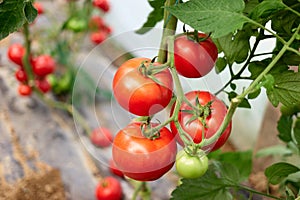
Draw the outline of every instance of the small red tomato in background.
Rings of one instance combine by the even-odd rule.
[[[100,181],[96,187],[96,196],[97,200],[121,200],[122,198],[122,188],[120,183],[116,178],[112,177],[108,176],[110,177],[106,177]]]
[[[44,93],[46,93],[51,90],[51,86],[47,79],[45,78],[41,79],[38,79],[35,81],[36,87]]]
[[[100,9],[104,12],[108,12],[110,8],[110,6],[107,0],[93,0],[93,5],[98,8]]]
[[[44,12],[44,8],[42,4],[38,2],[34,2],[33,5],[37,11],[39,15],[40,14],[43,14]]]
[[[98,147],[106,147],[111,145],[113,141],[113,136],[110,130],[106,128],[102,127],[100,127],[93,130],[90,136],[90,139],[93,144]]]
[[[109,169],[111,173],[118,176],[122,178],[124,177],[124,173],[118,169],[113,159],[110,159],[109,164]]]
[[[103,27],[104,27],[105,24],[103,19],[99,16],[95,15],[91,17],[89,21],[88,25],[91,30],[99,30]]]
[[[25,96],[29,96],[30,95],[32,91],[30,86],[26,84],[20,84],[18,88],[18,91],[20,95]]]
[[[8,49],[8,53],[7,51],[8,57],[9,59],[16,64],[19,64],[17,65],[23,66],[22,61],[23,57],[25,54],[25,49],[21,44],[15,43],[16,44],[12,44]]]
[[[18,81],[22,82],[26,82],[27,80],[27,76],[26,72],[22,69],[18,69],[15,73],[15,76]]]
[[[176,69],[178,73],[185,77],[190,78],[197,78],[202,77],[209,73],[214,66],[218,55],[218,50],[216,46],[210,38],[208,38],[206,40],[198,42],[188,38],[188,36],[184,35],[176,38],[174,42],[174,61]],[[207,34],[199,33],[199,38],[206,38]]]
[[[49,55],[41,55],[32,60],[33,72],[37,75],[43,77],[51,73],[55,70],[56,63],[54,59]]]
[[[100,30],[100,31],[90,33],[90,40],[95,44],[99,44],[103,42],[107,37],[107,33],[104,31]]]

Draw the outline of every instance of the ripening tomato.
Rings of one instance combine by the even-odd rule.
[[[109,164],[109,169],[112,174],[119,176],[119,177],[124,178],[124,173],[118,169],[113,159],[110,159]]]
[[[110,6],[108,2],[108,0],[93,0],[93,6],[98,8],[105,12],[108,12],[110,8]]]
[[[200,155],[190,155],[183,149],[177,153],[176,160],[176,165],[175,163],[176,169],[177,171],[180,176],[184,178],[190,178],[188,179],[198,178],[204,175],[208,168],[208,159],[204,152]]]
[[[32,65],[34,74],[38,75],[39,76],[43,77],[51,73],[55,70],[56,63],[54,59],[49,55],[41,55],[32,60]]]
[[[173,80],[169,70],[167,69],[153,75],[157,82],[148,77],[142,74],[139,68],[142,63],[147,67],[150,65],[151,60],[147,58],[134,58],[127,61],[120,66],[115,75],[113,81],[113,90],[115,98],[120,105],[125,109],[133,114],[141,116],[145,116],[152,115],[164,109],[169,103],[172,97],[173,85]]]
[[[99,147],[106,147],[111,145],[113,140],[113,136],[110,130],[104,127],[99,127],[95,129],[94,129],[91,134],[90,137],[91,142],[96,146]]]
[[[100,31],[90,33],[90,40],[95,44],[101,44],[107,37],[107,32],[106,32],[102,30],[98,30]]]
[[[176,38],[174,42],[174,61],[177,72],[183,76],[189,78],[198,78],[204,76],[211,71],[215,63],[218,56],[218,50],[216,46],[210,38],[203,41],[197,42],[189,38],[185,35]],[[199,33],[199,38],[204,38],[208,36],[202,33]]]
[[[17,43],[13,44],[8,48],[8,53],[7,51],[8,57],[12,62],[13,62],[21,66],[23,66],[22,61],[22,60],[24,56],[26,51],[24,47],[20,44]]]
[[[27,80],[27,76],[26,72],[22,69],[18,69],[15,73],[15,76],[18,81],[22,82],[26,82]]]
[[[29,96],[30,95],[32,91],[30,86],[26,84],[20,84],[18,88],[18,91],[21,96]]]
[[[185,94],[186,97],[190,103],[196,107],[197,107],[197,98],[201,106],[207,105],[211,101],[210,112],[208,116],[205,121],[206,127],[203,127],[201,120],[202,117],[200,113],[198,117],[191,113],[185,111],[189,111],[193,110],[189,104],[185,102],[181,104],[179,113],[178,114],[178,120],[183,130],[190,135],[194,142],[198,144],[202,141],[202,130],[204,129],[205,138],[207,139],[212,137],[216,132],[219,128],[227,112],[227,107],[222,101],[212,94],[206,91],[192,91]],[[231,121],[219,139],[214,143],[202,148],[206,151],[213,151],[218,149],[226,142],[230,135],[231,131]],[[179,135],[176,127],[174,122],[171,122],[170,125],[172,131],[176,136],[178,143],[183,146],[184,144]],[[193,117],[197,117],[194,120]]]
[[[44,79],[39,79],[35,80],[36,87],[41,91],[44,93],[46,93],[51,90],[51,86],[49,82],[46,78],[42,78]]]
[[[33,5],[37,11],[39,15],[40,14],[43,14],[44,12],[44,8],[42,4],[38,2],[34,2]]]
[[[122,188],[120,183],[116,178],[108,176],[101,180],[96,187],[96,196],[97,200],[121,200],[122,198]]]
[[[175,159],[176,155],[177,149],[176,141],[173,134],[165,127],[159,130],[159,134],[157,138],[150,139],[144,136],[141,129],[142,123],[138,122],[130,124],[126,127],[118,132],[114,140],[112,150],[113,159],[118,169],[122,171],[124,175],[135,180],[142,181],[150,181],[158,179],[171,169],[174,164]],[[151,126],[154,127],[159,124],[151,123]]]
[[[95,15],[91,17],[89,21],[88,25],[91,30],[99,30],[103,28],[105,24],[103,19],[99,16],[97,15]]]

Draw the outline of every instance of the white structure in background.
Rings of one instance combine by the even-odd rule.
[[[147,1],[135,0],[129,0],[125,2],[122,0],[110,0],[111,4],[111,10],[105,17],[106,21],[113,27],[113,33],[112,37],[122,45],[127,50],[137,56],[146,57],[153,57],[157,54],[157,50],[161,37],[161,33],[162,23],[157,24],[156,28],[146,34],[142,35],[135,34],[134,31],[140,28],[146,20],[148,15],[152,10]],[[239,108],[236,112],[233,119],[234,120],[231,138],[233,142],[239,149],[244,150],[253,147],[257,135],[259,131],[267,101],[267,98],[263,90],[258,98],[250,101],[252,109]],[[218,76],[213,69],[208,75],[200,79],[189,79],[181,78],[183,86],[186,91],[199,89],[214,92],[218,90],[230,77],[226,70],[219,75]],[[269,40],[259,46],[258,51],[264,52],[273,50],[274,42]],[[247,81],[238,81],[241,90],[243,86],[247,86],[249,82]],[[179,33],[182,29],[182,24],[179,22],[177,30]],[[226,101],[226,96],[218,96]]]

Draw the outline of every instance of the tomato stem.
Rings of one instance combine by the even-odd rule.
[[[144,200],[148,200],[152,199],[150,197],[150,190],[147,186],[147,183],[146,182],[136,181],[132,180],[135,186],[135,189],[133,195],[131,199],[134,200],[136,200],[139,194],[140,194],[141,198]],[[135,184],[136,183],[138,184]]]
[[[30,86],[34,86],[35,85],[33,81],[34,81],[34,76],[32,70],[31,64],[30,63],[31,45],[29,29],[29,24],[26,22],[23,26],[23,32],[25,43],[25,55],[22,59],[22,62],[24,66],[24,68],[28,78],[28,83]]]
[[[168,37],[174,35],[176,30],[177,24],[177,18],[172,15],[165,9],[164,10],[164,21],[162,37],[160,45],[160,49],[158,55],[158,62],[161,63],[165,63],[167,59],[167,50],[166,52],[167,47],[167,43]],[[165,6],[170,6],[176,4],[176,0],[168,0],[165,2]]]

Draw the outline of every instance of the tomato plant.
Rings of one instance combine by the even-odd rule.
[[[213,68],[215,64],[216,60],[218,56],[218,50],[214,42],[210,39],[208,35],[201,33],[199,33],[196,38],[189,35],[185,35],[177,37],[174,42],[174,60],[176,69],[178,73],[185,77],[192,78],[198,78],[204,76],[210,72]]]
[[[151,60],[147,58],[134,58],[127,61],[120,66],[117,71],[114,77],[113,82],[113,89],[114,95],[119,104],[125,109],[132,113],[136,115],[142,116],[146,116],[154,114],[160,111],[166,107],[169,103],[172,97],[173,83],[171,75],[168,69],[161,71],[153,73],[155,69],[155,64],[150,65]],[[143,74],[142,70],[147,71],[148,68],[150,70],[144,74]],[[152,66],[152,73],[149,66]]]
[[[171,169],[174,163],[177,149],[176,142],[172,133],[165,127],[159,130],[154,138],[151,139],[144,136],[141,127],[143,123],[137,122],[130,124],[118,132],[114,139],[112,148],[113,158],[117,167],[127,176],[133,179],[141,181],[150,181],[158,179]],[[151,126],[154,127],[158,125],[152,123]],[[159,156],[159,162],[156,160]]]
[[[44,93],[46,93],[51,90],[51,86],[47,79],[45,78],[41,78],[43,79],[37,79],[35,82],[36,87],[41,91]]]
[[[96,195],[97,200],[121,200],[123,195],[122,192],[123,192],[122,189],[120,182],[115,178],[111,177],[105,177],[104,179],[100,180],[96,187]]]
[[[99,31],[90,33],[90,40],[95,44],[101,44],[107,37],[107,32],[106,32],[102,30]]]
[[[199,153],[195,155],[190,155],[183,149],[177,153],[176,158],[176,169],[179,175],[184,178],[192,178],[190,179],[202,177],[201,176],[207,171],[208,167],[208,159],[204,152],[202,151]]]
[[[180,110],[178,114],[178,120],[183,130],[190,135],[193,140],[193,142],[197,144],[201,142],[203,138],[208,139],[216,133],[224,119],[224,118],[227,113],[227,108],[225,104],[214,95],[207,91],[192,91],[185,94],[185,96],[189,102],[183,102],[180,107]],[[204,146],[202,148],[208,151],[213,151],[219,149],[227,140],[230,135],[231,131],[231,121],[225,130],[215,143]],[[179,135],[176,127],[174,122],[171,122],[170,126],[172,131],[176,136],[178,142],[183,146],[184,144]]]
[[[18,88],[18,91],[21,96],[27,96],[31,95],[32,91],[31,87],[29,85],[25,84],[23,84],[21,83]]]
[[[95,129],[94,129],[91,134],[90,137],[91,142],[96,146],[99,147],[106,147],[111,145],[113,140],[113,136],[111,132],[108,128],[103,127],[99,127]]]
[[[110,5],[107,0],[93,0],[93,5],[98,8],[104,12],[108,12],[110,8]]]
[[[19,69],[15,72],[15,76],[18,81],[22,82],[26,82],[28,80],[27,77],[26,73],[23,69]]]

